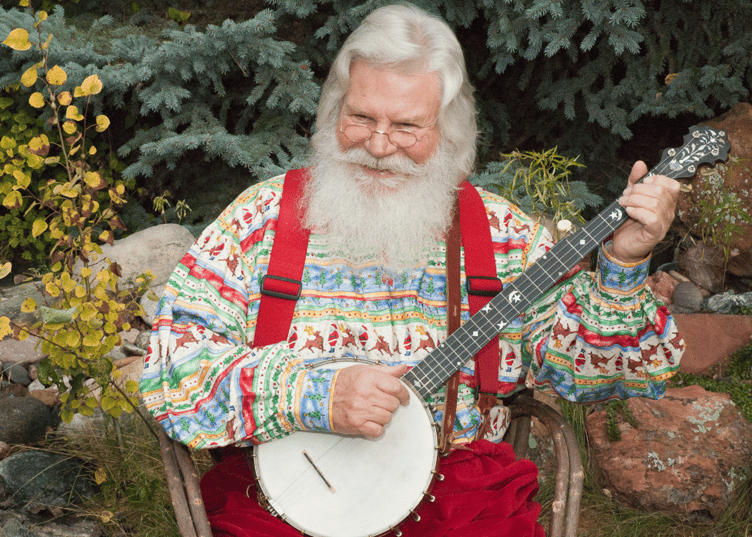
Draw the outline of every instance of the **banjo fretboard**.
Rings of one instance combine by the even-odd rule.
[[[624,209],[615,200],[585,226],[561,240],[512,282],[504,286],[503,290],[406,374],[401,378],[411,384],[424,399],[432,394],[510,322],[518,316],[549,289],[581,260],[629,218]],[[659,163],[647,175],[664,175],[672,178],[689,177],[695,174],[699,164],[727,159],[728,145],[725,132],[703,127],[692,127],[681,148],[665,150]]]

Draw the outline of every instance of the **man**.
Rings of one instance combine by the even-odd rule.
[[[177,267],[164,293],[141,380],[144,402],[171,436],[195,448],[265,443],[305,430],[379,438],[399,407],[408,403],[408,389],[398,379],[447,337],[444,236],[452,219],[458,184],[472,170],[477,135],[474,103],[459,44],[447,25],[413,6],[386,6],[373,12],[343,45],[323,88],[309,174],[301,202],[302,226],[311,231],[299,299],[286,341],[254,348],[262,276],[266,273],[278,219],[283,180],[282,176],[250,187],[203,234]],[[662,396],[665,381],[676,370],[683,346],[671,317],[644,287],[649,256],[673,220],[679,184],[659,175],[634,183],[648,171],[640,161],[634,167],[620,201],[630,218],[601,249],[597,273],[572,272],[500,332],[499,344],[501,397],[525,385],[577,401],[597,401],[615,397]],[[437,503],[425,509],[422,523],[404,522],[405,535],[538,535],[535,472],[526,461],[515,462],[507,444],[499,444],[508,417],[502,405],[493,409],[494,427],[476,439],[481,419],[475,398],[472,360],[461,371],[453,439],[454,452],[441,464],[452,485],[436,484]],[[216,535],[299,535],[297,531],[259,508],[251,473],[241,456],[229,456],[205,477],[201,488]],[[546,231],[500,197],[481,191],[492,236],[497,274],[505,285],[547,252],[552,242]],[[357,365],[339,370],[306,368],[327,358],[364,357],[389,365]],[[442,391],[429,398],[440,421],[444,405]],[[463,319],[468,319],[467,296],[463,296]]]

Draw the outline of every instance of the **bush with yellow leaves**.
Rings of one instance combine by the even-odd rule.
[[[25,29],[13,29],[2,43],[19,52],[37,47],[41,60],[24,71],[20,81],[22,85],[33,90],[28,102],[37,109],[49,108],[52,113],[50,123],[59,135],[59,144],[52,143],[47,135],[40,134],[15,150],[28,161],[30,169],[38,169],[43,165],[66,172],[47,179],[37,194],[29,188],[31,179],[29,171],[24,169],[4,170],[13,182],[1,203],[9,209],[20,206],[24,198],[34,198],[31,205],[45,208],[46,214],[33,222],[32,234],[36,237],[48,230],[55,243],[50,256],[51,272],[44,275],[41,283],[51,304],[38,304],[31,298],[23,302],[22,311],[37,312],[41,320],[31,327],[18,325],[6,317],[0,317],[0,339],[12,334],[21,341],[32,334],[40,338],[41,351],[49,355],[39,366],[39,379],[46,384],[58,384],[62,403],[61,418],[68,423],[76,412],[89,416],[97,406],[114,418],[137,407],[136,381],[118,382],[120,372],[114,369],[109,353],[122,342],[118,331],[130,329],[129,320],[140,308],[136,298],[148,289],[150,274],[137,277],[137,290],[119,290],[120,267],[108,261],[96,273],[88,266],[104,256],[99,243],[113,243],[115,228],[124,228],[114,209],[124,202],[125,184],[121,181],[107,180],[100,170],[93,169],[89,163],[98,152],[91,139],[95,133],[105,132],[110,122],[106,116],[98,115],[92,123],[87,115],[90,98],[102,90],[102,83],[96,75],[89,76],[71,92],[61,89],[69,77],[61,66],[48,64],[50,37],[43,42],[41,28],[47,18],[47,12],[39,11],[34,15],[39,38],[34,41]],[[12,268],[7,262],[0,270],[0,277],[7,275]],[[29,0],[21,0],[21,6],[29,6]]]

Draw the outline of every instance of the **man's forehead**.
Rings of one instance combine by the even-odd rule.
[[[343,112],[349,114],[358,113],[366,115],[375,111],[398,115],[403,119],[423,119],[427,116],[437,116],[442,92],[438,73],[419,72],[410,73],[395,66],[377,66],[360,61],[356,61],[350,69],[350,83],[343,102]]]

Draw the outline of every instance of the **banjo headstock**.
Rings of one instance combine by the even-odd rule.
[[[659,174],[674,178],[684,178],[694,176],[700,164],[707,163],[711,164],[717,161],[727,159],[729,146],[726,131],[716,130],[706,126],[693,126],[684,138],[684,145],[679,148],[666,149],[663,153],[659,164],[652,170],[652,174]]]

